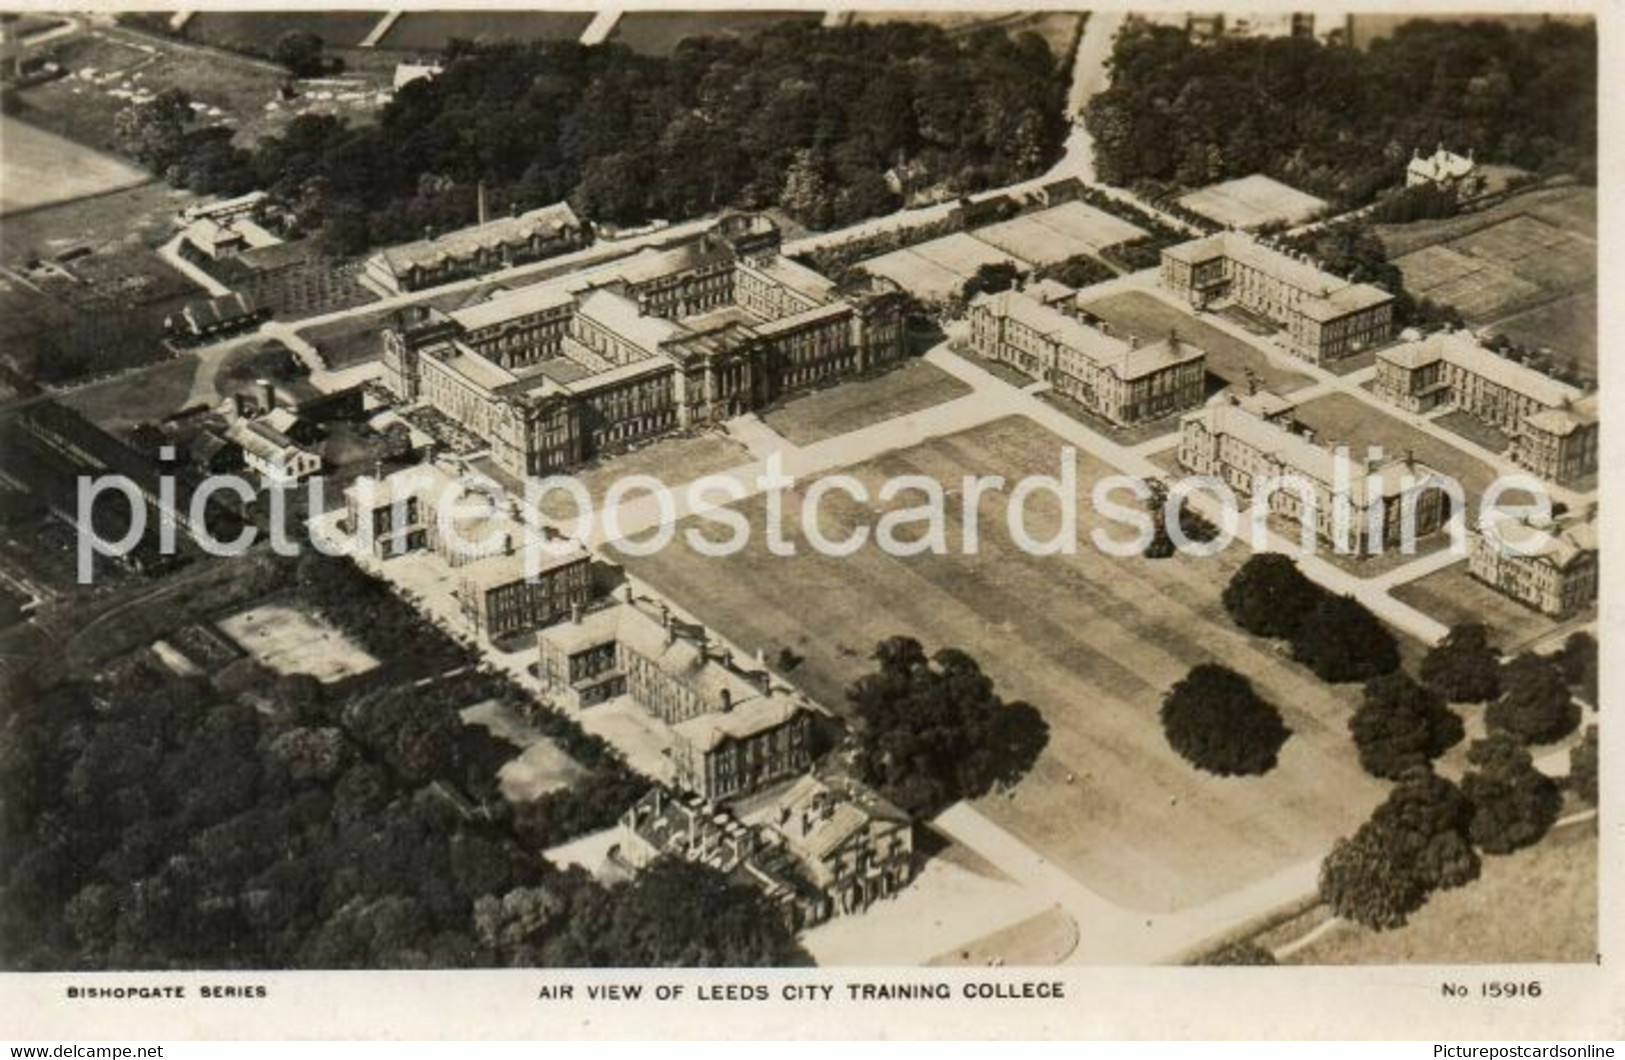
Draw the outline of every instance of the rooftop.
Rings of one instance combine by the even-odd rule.
[[[1001,317],[1014,320],[1083,355],[1096,365],[1124,379],[1138,378],[1164,368],[1204,357],[1203,350],[1172,335],[1152,343],[1141,343],[1109,335],[1019,291],[980,295],[971,303]]]
[[[1368,284],[1355,284],[1284,252],[1269,248],[1243,233],[1226,231],[1166,248],[1161,254],[1171,259],[1194,265],[1222,257],[1237,261],[1270,276],[1308,296],[1299,303],[1299,311],[1312,318],[1323,321],[1334,319],[1356,311],[1392,301],[1393,296],[1383,289]]]
[[[380,253],[391,271],[400,274],[414,267],[437,268],[449,261],[471,257],[483,250],[496,250],[525,244],[535,237],[552,238],[568,229],[581,227],[581,222],[567,203],[557,203],[526,212],[516,217],[503,217],[427,239],[387,248]]]
[[[1407,342],[1379,351],[1378,359],[1411,370],[1442,360],[1496,384],[1524,395],[1551,409],[1582,400],[1583,391],[1535,369],[1508,359],[1481,345],[1469,334],[1463,331],[1433,333],[1415,341]]]

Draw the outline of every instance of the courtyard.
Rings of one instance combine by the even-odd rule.
[[[282,604],[263,604],[218,621],[219,628],[261,663],[279,674],[309,674],[326,685],[375,669],[380,662],[356,645],[344,634],[319,618]]]

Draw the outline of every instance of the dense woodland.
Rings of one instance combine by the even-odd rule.
[[[303,116],[250,152],[232,144],[229,129],[192,129],[190,108],[168,94],[123,116],[120,133],[131,152],[175,183],[206,192],[266,187],[309,229],[321,229],[341,253],[419,237],[425,228],[445,229],[473,221],[476,184],[484,180],[494,204],[528,207],[567,198],[592,220],[624,223],[693,217],[719,208],[778,206],[812,228],[852,222],[902,205],[883,174],[906,162],[915,183],[969,191],[1031,176],[1057,157],[1066,129],[1063,107],[1068,73],[1039,36],[996,30],[950,37],[936,27],[904,23],[829,29],[790,23],[746,39],[698,38],[686,40],[670,58],[645,57],[618,46],[585,47],[568,42],[449,46],[443,75],[407,85],[373,125],[350,126],[333,117]]]
[[[1102,178],[1111,183],[1170,182],[1193,187],[1260,171],[1344,206],[1362,204],[1399,180],[1414,149],[1430,152],[1440,141],[1463,153],[1472,148],[1480,161],[1509,163],[1541,174],[1565,172],[1591,182],[1596,176],[1597,50],[1595,27],[1555,23],[1518,31],[1497,23],[1458,24],[1411,22],[1365,51],[1302,39],[1229,39],[1197,44],[1181,31],[1157,27],[1132,27],[1118,39],[1111,62],[1112,85],[1090,103],[1084,119],[1096,142],[1096,162]]]
[[[756,890],[700,866],[660,863],[625,885],[607,887],[579,870],[559,871],[536,853],[544,844],[611,824],[644,787],[608,746],[559,714],[538,712],[541,729],[589,772],[579,785],[512,813],[497,791],[495,771],[514,751],[457,719],[458,708],[487,699],[529,700],[502,675],[470,668],[464,650],[418,619],[388,590],[347,563],[312,554],[298,562],[290,593],[371,649],[406,661],[329,687],[300,674],[280,677],[243,658],[206,679],[179,677],[137,652],[88,676],[10,675],[0,697],[0,965],[12,969],[785,965],[807,962],[781,917]]]

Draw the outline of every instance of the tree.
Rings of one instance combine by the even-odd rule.
[[[1246,678],[1218,664],[1206,663],[1197,665],[1168,691],[1160,714],[1170,746],[1199,769],[1225,776],[1262,774],[1275,767],[1280,749],[1290,734],[1277,709],[1260,698]]]
[[[291,30],[281,35],[273,49],[272,60],[285,67],[296,77],[304,78],[321,76],[326,71],[327,65],[324,54],[324,40],[314,32],[299,30]]]
[[[973,275],[965,280],[961,289],[961,297],[968,302],[980,293],[998,293],[1012,288],[1021,280],[1022,272],[1014,263],[1006,261],[986,263],[978,267]]]
[[[1525,651],[1505,666],[1502,673],[1502,694],[1486,710],[1486,722],[1491,732],[1504,732],[1527,744],[1541,744],[1555,741],[1571,733],[1579,723],[1581,710],[1572,700],[1560,665],[1555,659]]]
[[[1338,916],[1375,930],[1385,930],[1405,925],[1409,916],[1425,904],[1429,891],[1404,863],[1403,859],[1381,835],[1362,828],[1352,838],[1339,838],[1322,863],[1319,878],[1319,894]]]
[[[1369,680],[1365,686],[1362,705],[1350,718],[1349,727],[1357,747],[1362,766],[1375,777],[1396,778],[1418,766],[1425,766],[1464,737],[1463,723],[1432,691],[1418,684],[1401,670]]]
[[[781,967],[811,964],[781,912],[759,887],[735,880],[711,867],[668,857],[648,866],[630,883],[614,893],[614,910],[604,946],[605,965],[618,967]]]
[[[151,100],[126,107],[115,116],[115,134],[122,148],[154,172],[164,173],[181,157],[187,129],[194,117],[190,96],[181,88],[170,88],[159,93]]]
[[[1573,691],[1594,707],[1598,702],[1598,679],[1599,667],[1598,644],[1596,638],[1587,632],[1581,631],[1571,634],[1565,641],[1564,646],[1558,657],[1566,680]]]
[[[1452,626],[1444,639],[1429,651],[1420,664],[1419,672],[1422,682],[1447,701],[1467,703],[1487,702],[1500,694],[1500,652],[1489,643],[1487,627],[1477,622]]]
[[[1362,681],[1394,671],[1400,663],[1397,641],[1377,617],[1352,597],[1326,593],[1304,617],[1292,640],[1292,655],[1295,660],[1309,666],[1323,681],[1334,682]]]
[[[1581,740],[1570,750],[1570,767],[1568,777],[1568,786],[1579,798],[1594,806],[1598,805],[1598,727],[1594,724],[1587,727]]]
[[[1535,768],[1528,750],[1513,737],[1501,732],[1475,742],[1469,751],[1469,762],[1476,768],[1464,776],[1461,788],[1474,807],[1469,835],[1485,853],[1504,854],[1536,843],[1556,820],[1563,801],[1558,783]]]
[[[1288,638],[1294,636],[1305,618],[1325,596],[1325,591],[1305,576],[1290,557],[1280,553],[1254,553],[1234,574],[1223,591],[1221,601],[1233,620],[1245,630],[1260,636]]]
[[[958,800],[980,796],[1000,784],[1012,783],[1028,770],[1048,740],[1048,727],[1036,709],[1025,703],[1007,703],[997,695],[992,682],[967,653],[945,648],[929,659],[918,642],[909,637],[892,637],[878,644],[873,655],[879,671],[859,678],[846,692],[856,719],[851,736],[855,749],[854,764],[860,776],[901,807],[917,815],[929,815]]]

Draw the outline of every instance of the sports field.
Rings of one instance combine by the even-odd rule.
[[[956,233],[862,261],[861,267],[872,274],[891,279],[910,293],[927,300],[944,300],[958,293],[963,285],[981,266],[1001,262],[1025,266],[1021,259],[965,233]]]
[[[1128,291],[1083,303],[1082,309],[1106,322],[1118,335],[1136,335],[1148,340],[1164,337],[1174,329],[1182,339],[1202,347],[1207,353],[1206,368],[1211,384],[1216,379],[1223,385],[1246,385],[1248,369],[1252,371],[1262,387],[1284,394],[1303,388],[1312,382],[1307,375],[1274,366],[1261,351],[1205,322],[1190,312],[1152,295],[1139,291]]]
[[[821,12],[804,11],[738,10],[685,11],[661,10],[635,10],[624,13],[609,37],[611,43],[622,44],[642,54],[664,56],[671,55],[685,38],[705,36],[740,36],[758,32],[785,21],[820,22],[823,16]]]
[[[1087,534],[1100,523],[1087,499],[1102,465],[1079,454],[1078,552],[1071,556],[1034,557],[1012,544],[1005,522],[1007,496],[987,493],[979,506],[980,549],[963,556],[957,515],[947,533],[949,554],[894,558],[871,546],[843,559],[811,553],[799,530],[800,493],[784,498],[786,538],[797,544],[797,555],[776,558],[763,540],[763,499],[741,503],[755,530],[747,550],[727,558],[701,557],[679,543],[651,557],[625,557],[630,572],[668,594],[748,652],[789,646],[805,658],[793,677],[814,699],[839,710],[848,683],[872,667],[867,658],[877,640],[900,633],[915,637],[931,650],[953,645],[975,655],[1006,697],[1028,700],[1042,711],[1051,728],[1048,746],[1033,770],[1012,792],[982,799],[981,810],[1063,869],[1117,903],[1150,911],[1180,908],[1231,891],[1318,855],[1362,819],[1385,789],[1359,768],[1344,724],[1358,689],[1329,687],[1281,656],[1272,644],[1238,632],[1222,611],[1218,593],[1245,556],[1237,546],[1214,558],[1116,559],[1094,550]],[[1280,708],[1293,732],[1277,769],[1265,777],[1221,779],[1199,773],[1167,748],[1157,716],[1161,696],[1196,663],[1217,660],[1237,668]],[[1020,477],[1059,469],[1061,440],[1023,418],[1008,418],[847,469],[872,491],[890,476],[922,473],[954,487],[968,474]],[[820,507],[819,527],[833,538],[876,522],[877,510],[831,492]],[[1029,503],[1029,532],[1041,539],[1060,529],[1060,505],[1041,494]],[[904,495],[885,508],[912,507],[917,495]]]
[[[972,233],[975,238],[1031,264],[1053,264],[1081,254],[1097,255],[1103,248],[1146,236],[1145,232],[1137,226],[1084,203],[1071,202],[977,229]]]
[[[1300,224],[1309,220],[1326,208],[1326,201],[1260,174],[1253,175],[1209,186],[1184,196],[1179,201],[1182,206],[1227,227],[1249,229],[1272,223]]]
[[[0,115],[0,215],[104,193],[141,184],[152,178],[144,170],[9,116]]]
[[[328,684],[377,668],[379,661],[350,641],[344,634],[321,619],[284,605],[266,603],[221,620],[219,628],[263,664],[279,674],[307,673]]]
[[[592,20],[591,12],[499,10],[444,10],[440,11],[408,11],[399,18],[379,42],[378,48],[440,52],[451,39],[536,41],[541,40],[577,40]]]

